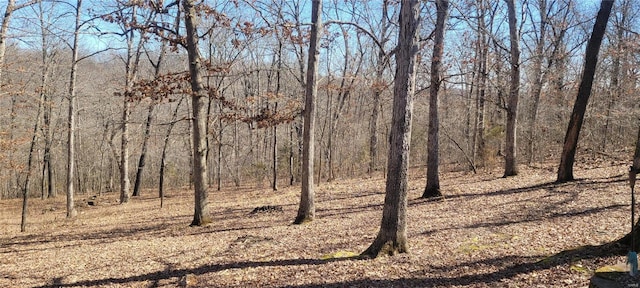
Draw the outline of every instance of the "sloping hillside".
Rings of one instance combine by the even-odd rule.
[[[595,268],[625,261],[625,256],[591,257],[588,253],[549,262],[546,257],[565,250],[586,245],[599,245],[619,238],[630,230],[630,200],[625,163],[601,161],[576,168],[576,182],[555,185],[555,165],[546,165],[535,168],[521,167],[520,176],[501,179],[501,171],[484,171],[476,175],[459,171],[441,175],[442,192],[447,196],[444,201],[426,201],[419,198],[425,183],[422,169],[411,171],[409,209],[409,254],[365,260],[337,257],[362,252],[371,243],[378,230],[384,196],[384,177],[338,180],[317,186],[317,220],[301,226],[291,225],[297,208],[299,187],[284,188],[277,192],[247,187],[210,192],[210,205],[214,223],[207,227],[187,227],[191,220],[193,196],[188,190],[170,191],[162,209],[154,191],[147,191],[127,205],[118,205],[115,193],[98,197],[96,207],[83,204],[90,195],[79,195],[79,216],[72,220],[65,220],[64,197],[51,200],[32,199],[30,203],[28,233],[19,233],[20,200],[0,200],[0,287],[7,287],[195,287],[436,287],[585,287]],[[283,207],[265,210],[252,213],[255,208],[266,205]]]

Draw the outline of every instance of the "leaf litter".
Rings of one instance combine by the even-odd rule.
[[[79,214],[76,219],[66,220],[64,197],[30,200],[28,232],[19,233],[21,200],[0,200],[0,287],[585,287],[598,268],[625,262],[624,255],[573,254],[566,257],[553,257],[558,253],[580,247],[600,247],[625,235],[629,229],[629,195],[625,163],[607,163],[597,166],[576,166],[576,173],[580,180],[556,185],[553,164],[541,164],[536,167],[521,167],[519,176],[501,179],[499,170],[489,170],[474,174],[463,172],[441,173],[441,189],[446,198],[434,202],[419,198],[425,183],[422,169],[410,170],[408,213],[408,231],[410,253],[374,259],[358,259],[357,253],[365,250],[375,237],[379,228],[384,198],[384,177],[380,174],[369,178],[341,179],[316,186],[316,220],[304,225],[293,225],[300,193],[298,186],[282,188],[278,191],[245,187],[209,192],[210,210],[214,223],[204,227],[189,227],[193,203],[192,192],[185,189],[169,190],[164,209],[160,207],[154,191],[148,190],[125,205],[118,205],[115,193],[101,195],[97,206],[79,205]],[[89,199],[92,195],[77,195],[77,199]]]

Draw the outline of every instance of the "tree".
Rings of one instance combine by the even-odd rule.
[[[382,9],[379,38],[380,48],[377,54],[375,66],[375,79],[372,87],[373,97],[372,110],[369,122],[369,159],[368,172],[370,176],[377,169],[378,149],[378,122],[380,111],[380,105],[382,92],[386,89],[387,85],[384,81],[384,72],[389,63],[389,55],[385,50],[385,45],[389,39],[388,31],[391,25],[388,14],[389,2],[388,0],[383,0]]]
[[[629,91],[627,83],[632,83],[636,82],[626,77],[629,75],[629,66],[635,65],[630,59],[630,52],[635,50],[629,47],[637,43],[635,39],[629,37],[630,31],[633,23],[637,23],[637,19],[638,13],[632,11],[637,11],[638,6],[637,1],[627,0],[622,0],[618,6],[618,12],[613,12],[613,17],[614,33],[611,40],[612,58],[610,75],[609,90],[611,92],[606,104],[605,119],[602,136],[602,141],[601,152],[607,152],[607,141],[613,142],[610,138],[609,130],[613,128],[614,124],[612,120],[616,103],[621,103],[621,97]]]
[[[172,115],[171,121],[165,135],[161,152],[161,158],[159,172],[159,184],[158,182],[159,190],[158,190],[160,201],[160,206],[162,209],[164,202],[164,181],[166,164],[167,152],[169,144],[169,140],[171,135],[172,130],[177,122],[178,114],[179,109],[184,98],[180,98],[180,99],[176,105],[175,109]]]
[[[594,78],[598,55],[603,38],[606,30],[606,26],[613,6],[613,0],[602,0],[591,35],[586,48],[584,66],[581,80],[573,110],[565,137],[562,151],[560,164],[558,170],[557,182],[565,182],[574,180],[573,167],[580,131],[582,127],[587,105],[591,94],[591,90]]]
[[[120,158],[120,204],[128,203],[130,198],[129,157],[129,129],[130,99],[129,94],[136,76],[136,70],[137,63],[134,64],[134,55],[137,55],[134,51],[134,43],[135,29],[127,29],[125,24],[123,22],[124,33],[122,34],[126,37],[127,49],[125,64],[125,93],[123,93],[122,124],[121,129],[122,127]],[[137,7],[133,5],[131,15],[133,21],[136,17]],[[122,13],[124,9],[118,9],[118,13]],[[122,19],[126,19],[125,15],[120,15]]]
[[[406,225],[407,193],[407,173],[409,162],[409,156],[413,102],[413,98],[415,91],[415,76],[419,46],[420,1],[416,0],[401,1],[399,22],[400,26],[396,51],[396,68],[394,84],[394,94],[391,133],[389,139],[390,150],[388,156],[386,184],[386,190],[381,227],[374,241],[362,254],[369,257],[376,257],[383,254],[393,255],[397,253],[404,253],[408,251]]]
[[[152,99],[147,112],[147,117],[145,123],[145,127],[142,147],[138,162],[136,176],[134,184],[133,196],[139,196],[140,194],[141,185],[144,168],[146,164],[146,158],[151,130],[151,123],[153,120],[153,112],[156,105],[156,100]],[[167,47],[167,41],[162,41],[157,60],[154,62],[147,53],[148,59],[154,69],[154,77],[157,78],[160,76],[162,70],[162,66]],[[162,155],[166,155],[166,141],[168,141],[169,133],[171,129],[169,131],[166,137],[165,144]],[[160,191],[162,191],[162,184],[160,184]],[[160,193],[161,197],[161,204],[162,202],[162,197],[163,193]],[[161,164],[161,171],[163,168],[163,164]],[[161,161],[164,163],[164,157]]]
[[[6,43],[9,29],[12,18],[13,13],[18,10],[29,6],[40,1],[36,0],[27,2],[20,5],[16,5],[16,0],[9,0],[6,5],[2,20],[0,27],[0,79],[2,79],[2,74],[4,66],[6,51]]]
[[[43,119],[42,132],[44,136],[43,163],[42,168],[41,191],[42,198],[55,197],[56,193],[53,174],[52,135],[51,121],[52,115],[52,104],[50,92],[47,86],[49,79],[51,64],[54,52],[48,52],[49,44],[50,30],[53,25],[49,22],[45,21],[45,8],[40,0],[38,7],[40,27],[40,32],[42,47],[42,82],[41,89],[43,105]],[[45,193],[45,186],[47,187]]]
[[[565,40],[566,31],[570,28],[571,18],[570,0],[560,1],[537,0],[537,16],[530,12],[529,17],[532,19],[538,19],[539,24],[534,23],[535,31],[533,40],[534,44],[533,51],[532,73],[533,78],[531,85],[531,99],[532,103],[529,113],[529,127],[527,143],[528,158],[527,161],[529,165],[535,161],[536,150],[536,144],[541,137],[539,136],[538,121],[539,109],[543,88],[548,81],[552,66],[557,62],[559,57],[560,47]]]
[[[474,119],[474,127],[473,148],[472,156],[474,165],[478,166],[475,159],[479,157],[480,166],[484,166],[487,158],[485,137],[486,119],[486,96],[488,75],[487,68],[489,46],[487,34],[488,34],[485,19],[487,12],[487,3],[483,0],[476,0],[477,12],[478,13],[477,34],[475,53],[477,61],[474,82],[476,100],[475,104],[476,116]]]
[[[31,139],[26,169],[26,175],[22,189],[23,203],[22,207],[21,228],[20,227],[21,232],[26,232],[26,227],[27,216],[28,198],[33,160],[38,138],[38,134],[41,118],[40,116],[45,105],[46,86],[48,79],[48,58],[45,29],[44,25],[43,16],[44,15],[40,14],[40,20],[42,35],[42,56],[41,79],[38,103],[38,107]],[[42,9],[39,10],[42,14]]]
[[[448,0],[436,0],[437,14],[433,53],[431,67],[429,114],[427,149],[428,149],[427,162],[427,175],[426,186],[422,198],[432,198],[442,196],[440,188],[438,172],[439,164],[439,146],[438,142],[439,134],[438,103],[438,93],[442,81],[441,76],[441,64],[443,56],[445,31],[448,14],[448,8],[449,4]]]
[[[193,221],[190,226],[204,226],[212,221],[209,214],[207,186],[206,182],[207,172],[206,153],[207,155],[206,136],[206,111],[207,107],[206,103],[207,95],[203,85],[201,73],[202,61],[199,52],[197,26],[197,15],[194,0],[183,0],[184,17],[186,32],[186,46],[188,54],[191,90],[193,134],[192,132],[193,146],[193,174],[195,205]]]
[[[538,14],[540,24],[536,30],[538,35],[536,39],[535,48],[535,53],[533,59],[533,93],[532,91],[533,104],[531,110],[528,138],[528,164],[533,163],[535,141],[536,137],[536,121],[540,97],[544,81],[542,67],[544,59],[544,50],[546,45],[547,35],[547,26],[549,22],[547,15],[548,14],[547,7],[547,0],[538,0]]]
[[[144,168],[146,164],[146,158],[151,129],[151,124],[153,120],[153,111],[155,107],[155,103],[151,102],[148,107],[147,117],[145,123],[145,127],[142,146],[141,151],[138,162],[135,181],[132,196],[140,196],[141,185]]]
[[[75,26],[72,47],[72,54],[68,95],[69,99],[68,104],[68,113],[67,156],[67,181],[66,185],[67,205],[67,218],[71,218],[77,216],[77,211],[74,205],[74,197],[75,167],[75,146],[76,114],[75,106],[76,98],[76,93],[77,71],[79,59],[78,53],[79,51],[79,39],[81,24],[82,0],[78,0],[75,9]]]
[[[312,24],[309,48],[306,80],[305,95],[304,126],[303,136],[302,175],[302,187],[300,204],[294,224],[300,224],[314,220],[315,214],[314,197],[315,199],[314,184],[314,147],[315,117],[317,86],[319,47],[319,37],[322,33],[323,26],[321,17],[322,13],[322,0],[313,0],[312,9]]]
[[[631,190],[635,188],[636,177],[639,172],[640,174],[640,127],[639,127],[636,140],[634,153],[633,157],[633,161],[629,171],[629,178]],[[629,233],[624,236],[615,242],[630,247],[630,251],[636,251],[640,250],[640,241],[636,240],[634,244],[631,240],[639,239],[640,233],[640,219],[634,224],[635,226],[633,230]],[[633,206],[632,209],[636,209]]]
[[[136,29],[139,24],[140,19],[138,19],[140,7],[129,2],[119,2],[115,17],[120,23],[122,31],[121,35],[125,36],[127,49],[126,57],[123,61],[125,65],[125,84],[123,96],[121,149],[120,154],[120,203],[123,204],[128,202],[131,196],[130,192],[129,161],[129,120],[131,111],[132,89],[138,75],[139,65],[143,47],[147,38],[146,29]],[[138,196],[140,183],[141,179],[140,174],[145,161],[147,138],[145,138],[139,162],[133,196]],[[145,137],[148,137],[153,109],[153,105],[151,105],[148,112],[147,123],[145,126]],[[154,11],[150,11],[143,25],[147,27],[155,15]],[[139,35],[135,34],[139,31]]]
[[[510,66],[511,64],[509,95],[506,108],[507,116],[505,150],[505,166],[504,177],[514,176],[518,174],[517,163],[517,146],[516,142],[517,138],[517,116],[520,82],[520,56],[519,39],[514,0],[506,0],[508,11],[508,16],[510,40]]]

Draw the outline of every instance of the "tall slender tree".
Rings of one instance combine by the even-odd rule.
[[[207,152],[206,137],[206,123],[207,95],[203,85],[202,74],[201,76],[202,61],[199,51],[198,42],[197,21],[198,13],[196,9],[194,0],[183,0],[183,7],[186,32],[186,44],[188,55],[189,65],[190,81],[192,92],[192,117],[193,131],[192,135],[193,143],[193,176],[195,203],[193,220],[190,226],[200,226],[208,224],[212,221],[209,214],[207,186],[206,180],[207,174],[207,169],[206,156]]]
[[[381,227],[374,241],[362,254],[369,257],[375,257],[385,254],[391,255],[408,252],[406,219],[407,199],[407,172],[409,164],[409,157],[412,115],[413,109],[413,99],[415,91],[415,77],[419,47],[420,0],[401,1],[401,10],[399,19],[400,29],[398,36],[398,42],[396,50],[396,68],[394,84],[394,94],[391,133],[389,139],[390,149],[388,159],[386,186],[386,190]]]
[[[53,106],[50,93],[48,89],[49,76],[55,52],[50,52],[49,42],[50,32],[53,25],[46,19],[45,12],[46,9],[40,0],[38,7],[41,43],[42,47],[41,54],[42,66],[41,85],[40,92],[42,96],[43,105],[43,117],[42,132],[44,140],[43,159],[42,165],[41,194],[43,199],[56,196],[54,179],[53,175],[52,132],[51,122]]]
[[[79,60],[79,41],[80,31],[82,24],[81,20],[82,0],[78,0],[76,3],[75,12],[75,24],[74,35],[72,45],[72,53],[68,97],[68,120],[67,149],[67,180],[66,184],[67,206],[67,218],[74,218],[77,214],[74,203],[74,197],[75,167],[76,163],[75,156],[75,141],[76,119],[76,111],[75,107],[77,90],[76,88],[78,64]]]
[[[527,150],[528,150],[528,164],[532,163],[534,159],[536,136],[536,120],[544,79],[542,70],[544,58],[544,51],[547,39],[547,26],[549,22],[547,15],[548,15],[547,6],[547,0],[538,0],[538,17],[540,18],[538,28],[536,34],[538,35],[535,40],[535,48],[533,58],[533,76],[532,99],[533,103],[531,108]]]
[[[477,61],[475,83],[475,89],[476,103],[475,101],[476,115],[474,122],[473,153],[473,162],[475,166],[484,166],[487,158],[485,140],[486,114],[486,96],[488,76],[487,68],[489,47],[487,26],[485,20],[488,13],[488,5],[485,0],[476,0],[477,21],[477,29],[476,50],[475,52]]]
[[[322,13],[322,0],[313,0],[312,9],[312,26],[311,30],[306,79],[304,121],[302,163],[302,186],[301,197],[298,211],[294,223],[299,224],[314,220],[315,214],[315,208],[314,203],[315,199],[314,184],[314,144],[315,122],[318,68],[319,48],[319,38],[322,33],[323,26],[321,17]]]
[[[444,46],[444,39],[448,14],[449,0],[436,0],[437,14],[433,53],[431,65],[430,93],[427,150],[427,175],[426,186],[422,198],[430,198],[442,196],[440,189],[438,170],[439,166],[439,145],[438,140],[439,136],[438,99],[438,94],[442,80],[441,71]]]
[[[506,107],[507,117],[506,122],[505,160],[505,166],[504,177],[514,176],[518,174],[517,163],[517,118],[520,83],[520,57],[519,34],[515,8],[515,0],[506,0],[508,11],[508,17],[510,41],[510,80],[509,95]]]
[[[375,67],[375,79],[372,87],[373,97],[372,110],[369,122],[369,158],[368,173],[371,175],[377,169],[378,153],[378,125],[380,110],[381,97],[387,86],[384,79],[384,73],[389,63],[389,55],[385,49],[385,45],[389,39],[390,21],[388,21],[389,17],[389,0],[383,0],[382,5],[382,11],[380,21],[380,30],[378,37],[378,41],[380,44],[379,50],[377,52]]]
[[[590,97],[600,48],[606,30],[606,26],[609,19],[614,1],[612,0],[602,0],[593,28],[591,36],[587,44],[585,55],[585,59],[582,77],[566,134],[562,151],[560,164],[558,170],[557,182],[565,182],[574,180],[573,167],[580,131],[582,127],[587,105]]]

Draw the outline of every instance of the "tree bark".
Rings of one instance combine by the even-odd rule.
[[[140,196],[140,188],[142,180],[142,177],[146,163],[146,158],[148,143],[150,137],[151,127],[151,123],[153,120],[153,111],[156,103],[151,103],[148,108],[148,112],[147,117],[145,124],[145,130],[141,152],[138,163],[137,167],[137,171],[132,196]]]
[[[314,202],[315,198],[314,185],[314,154],[315,113],[316,105],[317,85],[319,49],[319,38],[322,33],[323,28],[322,19],[322,0],[313,0],[312,9],[312,23],[310,43],[308,55],[308,63],[306,79],[303,141],[302,166],[302,187],[300,204],[294,224],[300,224],[314,220],[315,214],[315,209]]]
[[[125,92],[123,103],[122,118],[122,129],[120,157],[120,204],[128,203],[130,199],[130,195],[129,191],[130,189],[129,166],[129,151],[128,147],[129,135],[129,131],[128,126],[130,105],[127,94]]]
[[[384,254],[391,255],[408,252],[406,219],[407,199],[407,172],[409,164],[409,157],[413,103],[413,98],[415,91],[415,75],[417,64],[417,56],[419,48],[420,1],[416,0],[401,1],[398,41],[396,53],[396,68],[394,84],[394,95],[392,121],[389,142],[390,147],[387,170],[386,190],[381,227],[374,241],[362,254],[369,257],[376,257]]]
[[[206,152],[206,104],[207,96],[202,84],[201,68],[202,64],[198,48],[198,39],[196,23],[197,14],[194,4],[194,0],[183,0],[185,26],[187,34],[186,40],[189,63],[189,70],[191,77],[193,125],[193,175],[195,203],[193,222],[192,220],[191,226],[202,226],[211,222],[212,220],[209,214],[208,201],[208,197],[206,181],[207,173]]]
[[[518,174],[517,163],[517,116],[519,95],[520,83],[520,56],[519,39],[515,8],[515,0],[506,0],[508,11],[508,16],[510,40],[510,63],[511,67],[510,76],[510,90],[506,110],[507,114],[506,125],[505,156],[505,166],[504,177],[514,176]]]
[[[76,7],[76,16],[74,34],[72,53],[69,89],[68,125],[67,150],[67,189],[66,193],[67,197],[67,218],[72,218],[76,216],[77,212],[74,205],[74,193],[75,171],[75,118],[75,109],[76,87],[78,62],[79,38],[81,22],[81,18],[82,0],[78,0]]]
[[[430,93],[427,150],[427,169],[426,186],[421,198],[433,198],[443,196],[440,190],[439,175],[439,145],[438,141],[439,137],[438,97],[441,81],[441,70],[444,46],[444,40],[449,4],[448,0],[436,0],[437,14],[433,53],[431,65]]]
[[[585,60],[582,77],[576,100],[574,104],[573,110],[565,137],[558,173],[557,182],[565,182],[574,180],[573,167],[580,131],[582,126],[587,105],[591,94],[591,90],[594,78],[598,55],[603,38],[606,31],[606,27],[613,5],[614,0],[603,0],[600,6],[589,42],[588,42],[585,54]]]

